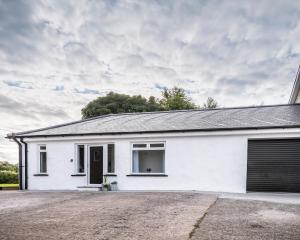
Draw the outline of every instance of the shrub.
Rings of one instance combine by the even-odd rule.
[[[6,183],[9,184],[11,183],[12,184],[18,183],[18,173],[13,171],[2,170],[1,172],[0,170],[0,184]]]
[[[0,171],[10,171],[17,172],[18,170],[18,165],[16,164],[12,164],[6,161],[0,161]]]

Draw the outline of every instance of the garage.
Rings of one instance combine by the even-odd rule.
[[[264,139],[262,140],[248,140],[248,151],[247,174],[247,191],[257,191],[288,192],[300,192],[300,139]]]

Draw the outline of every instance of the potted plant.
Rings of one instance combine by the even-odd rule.
[[[107,176],[104,176],[103,185],[102,184],[103,188],[103,191],[109,191],[111,189],[110,184],[107,178]]]

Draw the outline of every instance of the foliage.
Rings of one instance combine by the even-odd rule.
[[[214,108],[218,107],[218,104],[216,100],[211,97],[208,97],[206,102],[203,104],[203,108],[208,109]]]
[[[190,109],[194,109],[198,107],[193,103],[192,102],[190,98],[188,98],[184,90],[184,89],[176,87],[175,87],[171,89],[169,89],[165,88],[162,93],[163,98],[160,101],[160,102],[162,106],[165,110],[177,110]]]
[[[88,103],[81,111],[83,119],[109,114],[137,112],[144,112],[170,110],[182,110],[186,109],[207,108],[214,108],[218,105],[216,101],[212,98],[208,98],[206,104],[205,102],[202,108],[193,103],[191,99],[187,95],[184,89],[176,87],[174,87],[171,89],[165,88],[162,92],[162,98],[158,99],[152,96],[151,95],[148,99],[140,95],[135,95],[133,96],[111,92],[106,95],[107,96],[100,97]]]
[[[159,103],[157,99],[152,96],[147,100],[146,98],[139,95],[130,96],[125,94],[121,94],[110,92],[106,96],[102,97],[98,97],[98,98],[88,103],[86,107],[82,109],[82,115],[83,119],[112,113],[120,113],[141,112],[158,111],[163,110]]]
[[[13,171],[11,171],[1,170],[0,173],[0,183],[18,183],[18,173]]]
[[[0,161],[0,183],[18,183],[18,165],[16,164],[12,164],[6,161]]]
[[[12,171],[17,172],[18,170],[18,165],[16,164],[12,164],[6,161],[0,161],[0,171]]]

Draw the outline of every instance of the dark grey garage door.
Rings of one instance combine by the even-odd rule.
[[[263,191],[286,192],[300,192],[300,139],[271,139],[267,140],[248,140],[248,153],[247,176],[247,191]]]

